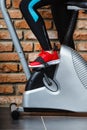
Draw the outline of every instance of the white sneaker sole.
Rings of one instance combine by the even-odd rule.
[[[60,63],[60,62],[59,58],[58,60],[53,60],[46,63],[50,66],[51,65],[55,65]],[[35,68],[42,67],[40,68],[46,67],[42,64],[34,66],[29,65],[30,68]]]

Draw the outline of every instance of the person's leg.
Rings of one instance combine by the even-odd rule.
[[[23,15],[23,16],[27,22],[30,27],[32,31],[33,32],[40,43],[41,46],[43,50],[50,50],[52,49],[48,35],[46,29],[45,24],[43,20],[43,19],[40,14],[37,10],[39,8],[45,5],[46,5],[50,4],[50,0],[22,0],[20,4],[20,8]]]
[[[46,50],[44,51],[43,51],[39,54],[37,59],[29,64],[29,67],[39,67],[43,66],[44,63],[44,65],[51,64],[56,64],[60,61],[58,60],[59,58],[57,52],[58,51],[52,51],[52,49],[49,38],[47,32],[43,19],[37,10],[39,8],[46,5],[51,5],[52,3],[52,1],[55,2],[55,0],[22,0],[20,4],[20,8],[23,15],[25,19],[30,27],[32,31],[35,35],[39,42],[43,50]]]
[[[74,11],[67,10],[67,7],[66,2],[69,0],[65,0],[61,1],[63,0],[58,0],[56,3],[52,4],[51,8],[53,16],[54,21],[58,34],[59,40],[61,44],[65,44],[69,46],[74,49],[75,47],[74,48],[73,34],[71,38],[71,39],[68,43],[64,43],[64,39],[67,32],[67,30],[69,26],[70,22],[73,12]]]

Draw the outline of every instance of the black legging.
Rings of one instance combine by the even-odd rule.
[[[40,43],[42,48],[45,50],[50,50],[52,49],[49,38],[47,32],[43,19],[37,10],[39,8],[46,5],[51,5],[51,9],[52,11],[53,17],[57,31],[58,31],[58,37],[61,44],[66,44],[71,47],[74,48],[73,35],[70,42],[68,43],[63,43],[65,35],[67,31],[72,15],[72,11],[67,10],[66,2],[69,0],[22,0],[20,4],[20,8],[23,15],[25,19],[30,27],[32,31],[35,35]]]

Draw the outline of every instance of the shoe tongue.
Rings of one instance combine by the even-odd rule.
[[[47,52],[43,50],[42,50],[40,54],[39,55],[39,56],[46,55]]]

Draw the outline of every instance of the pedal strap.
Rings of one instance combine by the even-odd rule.
[[[50,66],[45,62],[43,58],[39,56],[38,58],[37,56],[37,59],[35,61],[40,63],[44,65],[46,67]]]

